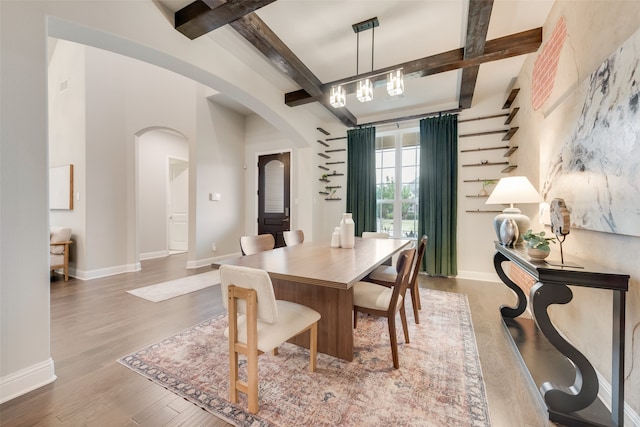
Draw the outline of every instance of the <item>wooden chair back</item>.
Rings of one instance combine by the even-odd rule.
[[[390,316],[394,316],[400,308],[398,302],[401,295],[403,300],[402,304],[404,308],[404,300],[409,284],[412,264],[416,251],[415,249],[409,249],[401,251],[397,261],[396,268],[397,273],[396,277],[396,281],[393,287],[393,292],[389,306],[388,315]]]
[[[259,235],[244,236],[240,237],[240,244],[241,250],[243,255],[249,255],[260,252],[271,250],[275,247],[275,237],[271,234],[263,234]]]

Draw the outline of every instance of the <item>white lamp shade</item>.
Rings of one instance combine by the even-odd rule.
[[[510,204],[512,205],[518,203],[539,203],[543,201],[543,199],[527,178],[524,176],[513,176],[509,177],[501,178],[485,203],[488,204]]]

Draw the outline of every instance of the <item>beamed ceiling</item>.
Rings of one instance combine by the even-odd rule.
[[[333,116],[349,127],[400,120],[445,111],[459,111],[469,108],[481,100],[499,93],[507,93],[527,54],[537,51],[542,41],[542,26],[553,2],[549,0],[425,0],[421,1],[357,0],[161,0],[162,4],[175,13],[175,28],[189,38],[212,37],[270,80],[283,91],[283,102],[292,108],[306,108],[324,121]],[[405,77],[405,94],[393,97],[386,93],[384,72],[402,67]],[[355,97],[355,77],[370,77],[374,84],[374,101],[361,104]],[[335,109],[328,103],[331,86],[343,83],[347,93],[347,107]],[[380,26],[356,34],[351,25],[375,17]],[[220,94],[221,103],[234,104]]]

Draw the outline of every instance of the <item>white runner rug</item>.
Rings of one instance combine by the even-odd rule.
[[[154,302],[158,302],[166,300],[212,286],[220,284],[220,275],[218,269],[209,272],[192,275],[182,278],[140,288],[128,291],[129,294]]]

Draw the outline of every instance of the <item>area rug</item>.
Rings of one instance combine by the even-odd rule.
[[[211,271],[203,273],[191,275],[186,277],[144,287],[127,291],[128,293],[153,302],[158,302],[166,300],[212,286],[220,284],[220,277],[219,270],[216,269]]]
[[[222,333],[228,324],[226,313],[120,359],[120,363],[235,426],[250,427],[287,426],[490,426],[484,383],[466,295],[421,289],[422,309],[420,313],[421,325],[414,325],[411,308],[408,311],[411,344],[404,344],[401,329],[398,325],[400,369],[393,369],[386,319],[363,315],[354,334],[354,361],[348,362],[319,353],[315,373],[308,371],[309,351],[288,343],[281,346],[278,355],[264,354],[259,357],[259,412],[255,415],[248,413],[246,396],[241,393],[238,405],[229,403],[228,342]]]

